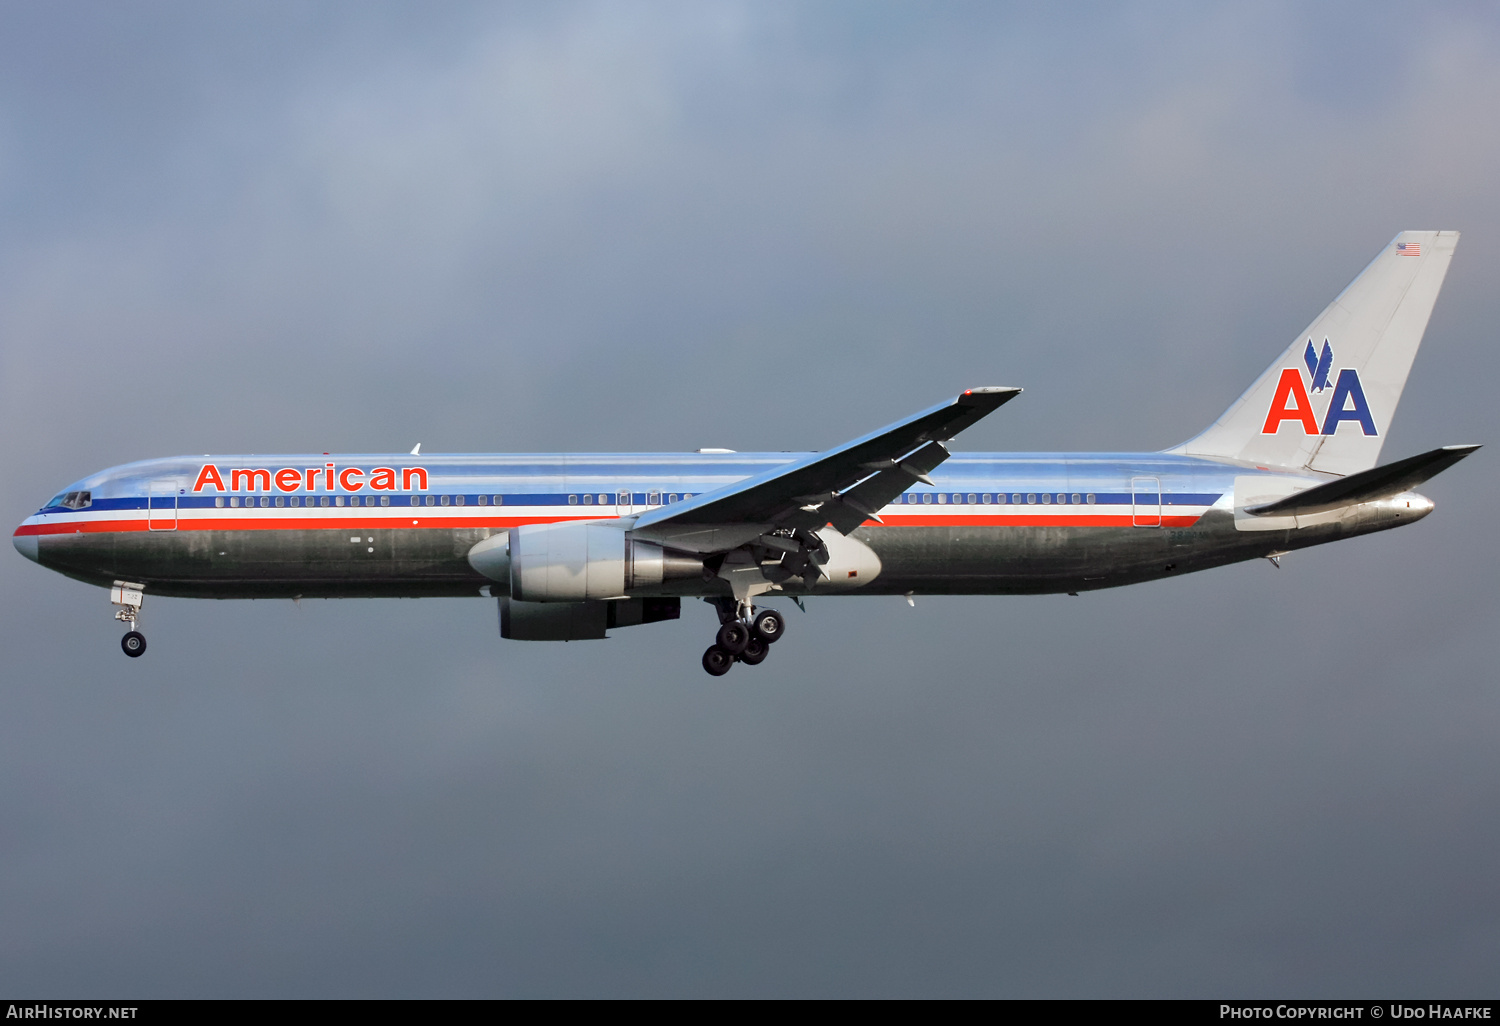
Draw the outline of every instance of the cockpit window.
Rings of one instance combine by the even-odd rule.
[[[56,496],[48,502],[48,507],[60,507],[77,510],[92,506],[92,497],[90,491],[69,491]]]

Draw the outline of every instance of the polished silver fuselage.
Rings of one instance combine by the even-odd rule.
[[[88,493],[89,505],[76,509],[50,503],[17,528],[15,546],[46,567],[102,587],[123,579],[145,585],[151,594],[220,598],[498,595],[506,588],[476,571],[466,558],[475,544],[518,525],[632,517],[787,464],[802,454],[763,454],[408,456],[239,456],[166,459],[130,464],[80,480],[59,496]],[[879,557],[879,573],[858,582],[823,581],[801,593],[884,594],[979,594],[1077,592],[1171,576],[1398,526],[1426,515],[1432,503],[1411,492],[1310,517],[1248,518],[1236,510],[1251,499],[1287,493],[1332,479],[1170,454],[960,454],[851,533]],[[707,573],[632,591],[633,595],[715,596],[729,593],[726,583]],[[214,466],[222,482],[203,482],[204,466]],[[390,488],[369,484],[388,467]],[[423,476],[400,475],[419,465]]]

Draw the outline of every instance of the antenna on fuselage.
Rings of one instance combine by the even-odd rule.
[[[419,441],[410,452],[411,455],[419,455],[420,453],[421,444]]]

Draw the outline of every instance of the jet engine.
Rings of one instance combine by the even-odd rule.
[[[636,589],[651,588],[667,581],[701,576],[704,569],[700,558],[666,550],[658,544],[632,538],[626,530],[609,522],[571,522],[513,527],[504,538],[496,536],[479,543],[469,553],[469,562],[481,573],[494,580],[508,582],[511,599],[520,602],[570,602],[619,598]]]

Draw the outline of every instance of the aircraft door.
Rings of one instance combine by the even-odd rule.
[[[153,481],[148,486],[148,512],[147,521],[148,531],[175,531],[178,526],[178,482],[174,479]]]
[[[1155,477],[1133,477],[1131,481],[1132,501],[1132,525],[1136,527],[1161,527],[1161,496],[1159,479]]]

